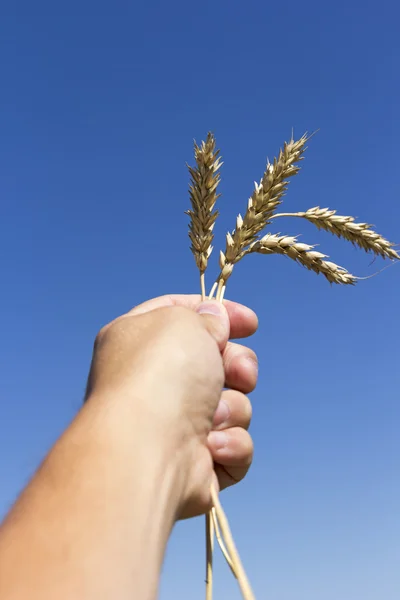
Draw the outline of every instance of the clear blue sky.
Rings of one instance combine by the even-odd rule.
[[[399,6],[394,0],[377,2],[243,2],[222,0],[198,3],[71,0],[67,2],[3,2],[0,11],[0,189],[1,344],[0,349],[0,515],[5,512],[58,435],[80,407],[95,334],[102,325],[143,300],[166,292],[197,292],[198,278],[187,240],[188,178],[184,162],[192,160],[192,141],[214,131],[224,159],[220,222],[215,229],[217,249],[264,169],[266,155],[273,156],[294,126],[296,134],[321,128],[310,144],[302,174],[292,182],[285,206],[289,210],[325,205],[375,224],[388,238],[400,242],[400,192],[398,159],[400,75]],[[352,289],[330,287],[326,281],[280,257],[253,257],[234,274],[226,296],[249,304],[260,316],[260,329],[251,343],[260,356],[260,382],[253,394],[255,465],[246,482],[222,497],[258,600],[397,600],[400,596],[400,432],[399,317],[400,267],[394,267]],[[161,600],[203,598],[203,520],[178,525],[171,541],[162,580]],[[275,230],[299,233],[359,276],[372,273],[384,264],[341,242],[298,221],[284,221]],[[236,586],[224,564],[217,559],[216,598],[240,599]]]

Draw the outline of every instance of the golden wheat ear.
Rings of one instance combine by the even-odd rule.
[[[367,252],[371,252],[376,255],[394,260],[400,260],[400,256],[394,249],[394,244],[386,239],[371,228],[372,226],[366,223],[356,223],[354,217],[338,215],[336,210],[331,210],[327,208],[321,208],[317,206],[309,209],[305,212],[287,213],[280,213],[276,214],[271,218],[286,217],[296,217],[303,218],[314,224],[317,228],[327,231],[336,236],[347,240]]]
[[[323,259],[329,258],[326,255],[314,250],[315,246],[303,243],[299,243],[296,236],[285,236],[269,233],[262,238],[251,245],[246,252],[246,254],[254,253],[267,254],[280,254],[286,256],[315,273],[321,274],[331,283],[346,285],[354,285],[358,278],[349,273],[346,269],[332,262]]]
[[[268,160],[266,168],[260,183],[255,183],[255,188],[252,195],[248,201],[247,209],[243,217],[238,215],[234,231],[226,235],[226,250],[220,254],[220,265],[221,269],[220,282],[220,289],[224,285],[231,274],[234,266],[244,255],[248,247],[257,240],[258,235],[268,224],[275,211],[280,204],[287,190],[290,178],[296,175],[300,169],[298,163],[303,159],[303,155],[306,149],[306,144],[310,137],[306,134],[296,141],[292,137],[289,142],[285,143],[278,156],[271,164]]]
[[[213,229],[219,212],[215,208],[216,201],[221,195],[216,193],[220,179],[219,169],[223,165],[216,146],[216,141],[214,136],[210,131],[205,141],[201,142],[200,146],[194,143],[195,167],[188,166],[191,179],[189,189],[189,194],[192,209],[185,212],[190,216],[189,235],[191,242],[191,250],[200,273],[202,297],[205,298],[205,278],[204,274],[207,267],[209,257],[212,251]]]

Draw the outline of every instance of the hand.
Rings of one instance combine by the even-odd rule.
[[[166,296],[141,305],[104,328],[97,337],[88,383],[86,403],[52,448],[0,528],[0,597],[48,600],[54,598],[156,598],[159,575],[167,542],[175,520],[205,512],[211,507],[210,484],[226,487],[244,476],[251,461],[253,444],[246,430],[250,419],[251,406],[245,395],[256,384],[255,356],[250,350],[228,342],[229,335],[234,338],[249,336],[257,328],[257,318],[248,308],[226,301],[223,307],[215,302],[200,304],[199,296]],[[226,434],[223,448],[219,450],[217,434]],[[224,384],[232,389],[223,391]]]
[[[158,443],[163,452],[167,448],[180,471],[183,479],[179,515],[185,517],[204,512],[210,507],[209,491],[213,475],[213,459],[220,487],[224,488],[242,479],[250,466],[252,455],[252,442],[247,430],[251,415],[251,405],[244,393],[252,390],[257,382],[256,357],[252,351],[242,346],[228,342],[229,331],[232,338],[247,337],[257,329],[257,319],[254,313],[245,307],[228,301],[221,307],[215,302],[202,304],[202,309],[217,309],[219,316],[199,313],[200,296],[165,296],[142,304],[104,328],[97,338],[88,386],[88,398],[120,395],[130,402],[135,401],[141,418],[151,428],[150,443]],[[147,400],[138,406],[138,397],[153,399],[152,405]],[[222,391],[223,384],[232,389]]]

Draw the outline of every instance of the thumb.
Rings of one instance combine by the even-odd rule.
[[[207,330],[217,343],[220,351],[223,351],[229,338],[230,332],[230,323],[228,313],[222,303],[215,301],[209,300],[203,302],[196,308],[196,312],[201,315],[204,325]]]

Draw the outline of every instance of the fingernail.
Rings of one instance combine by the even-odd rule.
[[[223,308],[221,304],[215,301],[207,301],[203,302],[197,307],[196,312],[200,314],[210,314],[216,316],[221,316],[225,314]]]
[[[209,434],[209,444],[212,446],[214,450],[220,450],[226,447],[226,446],[228,442],[228,438],[225,432],[213,431]]]
[[[214,427],[216,427],[222,424],[227,421],[230,415],[230,410],[228,404],[223,400],[221,400],[218,405],[218,406],[214,415],[213,422]]]
[[[256,376],[258,375],[258,362],[252,358],[248,357],[244,357],[241,359],[245,364],[250,365],[253,371]]]

